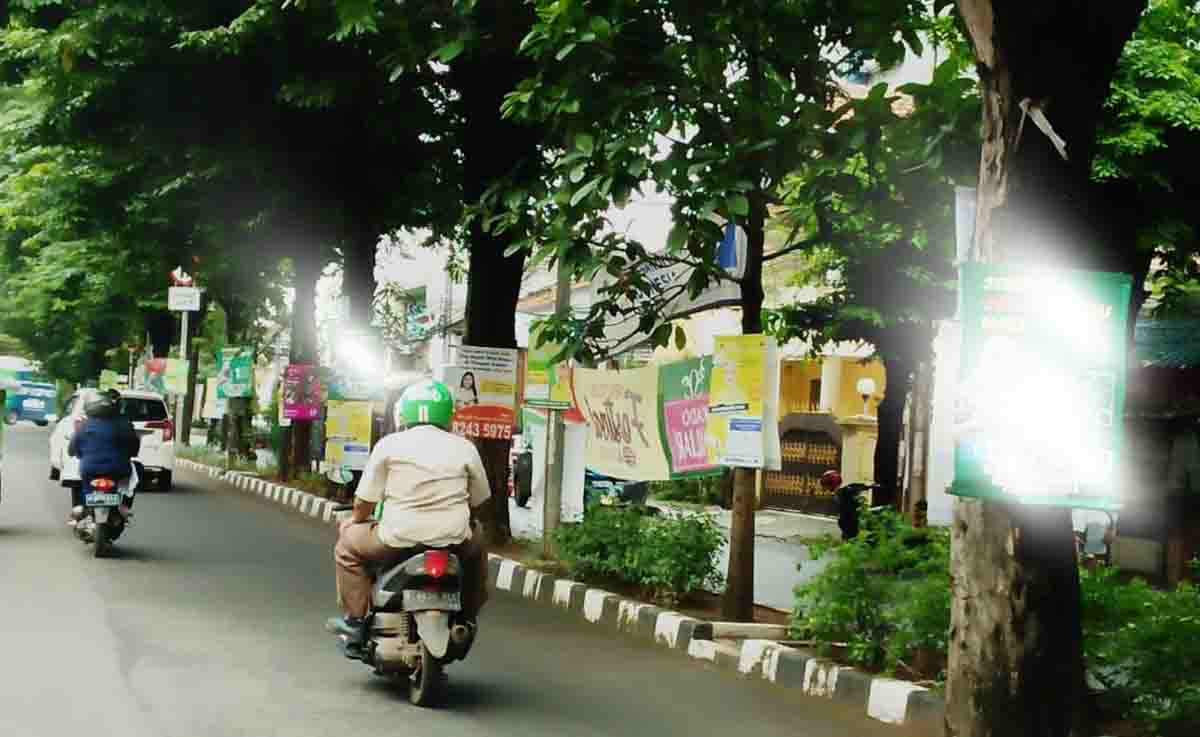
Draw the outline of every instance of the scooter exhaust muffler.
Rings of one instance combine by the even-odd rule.
[[[457,624],[451,627],[450,634],[451,640],[457,645],[463,645],[471,639],[473,633],[471,628],[463,624]]]

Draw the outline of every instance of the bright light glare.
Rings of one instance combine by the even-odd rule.
[[[960,415],[956,430],[960,438],[969,438],[979,443],[983,468],[994,483],[1017,495],[1078,494],[1081,485],[1105,484],[1113,475],[1111,454],[1103,449],[1085,383],[1010,337],[993,336],[985,342],[981,359],[973,375],[960,385]]]
[[[364,341],[357,337],[347,336],[340,338],[337,345],[340,362],[351,368],[357,373],[369,376],[377,376],[380,370],[377,357]]]

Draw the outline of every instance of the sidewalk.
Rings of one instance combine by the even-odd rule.
[[[824,561],[812,561],[805,543],[823,536],[840,534],[835,520],[776,510],[762,510],[756,514],[755,567],[755,604],[785,611],[792,610],[794,599],[793,588],[817,575],[824,566]],[[513,535],[520,538],[541,539],[543,512],[540,497],[533,497],[525,510],[519,507],[510,498],[510,521]],[[648,504],[667,511],[685,514],[698,514],[700,509],[670,503],[651,500]],[[703,511],[716,516],[728,539],[732,512],[711,506]],[[720,570],[725,571],[728,566],[728,545],[721,550]]]

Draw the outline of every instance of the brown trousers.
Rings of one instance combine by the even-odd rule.
[[[398,564],[414,554],[415,548],[393,548],[380,541],[376,531],[377,523],[365,523],[345,526],[334,548],[338,604],[349,617],[362,618],[369,613],[373,583],[372,568],[387,568]],[[487,599],[487,557],[483,546],[478,540],[482,534],[477,529],[473,538],[456,547],[456,552],[462,560],[464,572],[463,593],[463,614],[473,621]]]

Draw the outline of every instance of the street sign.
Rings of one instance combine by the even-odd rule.
[[[955,442],[955,479],[949,491],[954,495],[1079,508],[1118,510],[1127,352],[1127,319],[1133,279],[1125,274],[1060,270],[1038,270],[1009,265],[967,263],[962,270],[963,348],[953,427]]]
[[[194,287],[170,287],[168,294],[168,302],[169,310],[189,312],[199,311],[201,299],[201,289]]]

